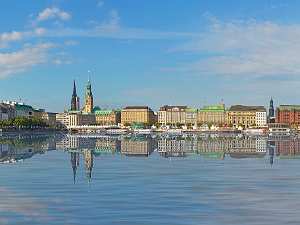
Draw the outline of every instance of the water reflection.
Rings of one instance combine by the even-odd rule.
[[[298,200],[300,196],[299,163],[295,160],[299,158],[300,139],[293,137],[278,138],[239,136],[197,136],[193,135],[181,136],[104,136],[54,135],[27,135],[25,136],[9,136],[0,138],[0,163],[14,163],[1,165],[0,210],[0,224],[19,224],[17,220],[27,219],[24,224],[85,224],[89,225],[100,224],[193,224],[208,224],[212,225],[223,224],[237,225],[242,224],[298,224],[300,204]]]
[[[99,157],[107,155],[119,155],[127,157],[149,157],[154,151],[163,158],[182,158],[192,156],[201,157],[205,159],[210,159],[223,160],[227,157],[236,159],[251,158],[260,158],[269,157],[269,162],[272,166],[274,162],[274,157],[278,157],[278,159],[287,159],[298,158],[300,155],[300,139],[296,138],[275,138],[271,139],[267,137],[231,136],[198,136],[194,135],[186,136],[109,136],[67,135],[29,135],[25,136],[1,137],[0,142],[0,163],[13,163],[33,157],[36,154],[42,154],[52,150],[61,150],[70,154],[70,160],[73,173],[73,180],[76,184],[76,174],[79,167],[81,156],[83,160],[86,177],[89,182],[91,181],[94,164],[94,157]]]

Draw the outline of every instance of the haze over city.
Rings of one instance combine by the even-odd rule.
[[[1,2],[0,27],[0,95],[2,100],[21,100],[26,103],[44,108],[50,111],[62,111],[69,107],[73,79],[76,79],[79,97],[83,97],[85,85],[90,75],[92,83],[95,105],[105,108],[122,107],[126,105],[148,105],[156,109],[163,104],[173,104],[199,106],[218,103],[223,99],[225,104],[250,104],[267,106],[272,95],[276,103],[283,102],[289,104],[298,103],[294,96],[299,95],[300,51],[300,28],[299,1],[262,1],[258,0],[248,1],[229,0],[225,1],[175,1],[171,0],[159,1],[124,1],[110,0],[70,1],[66,0],[28,1],[5,0]]]

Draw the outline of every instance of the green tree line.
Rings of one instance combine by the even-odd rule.
[[[48,126],[42,119],[34,117],[30,118],[22,117],[18,117],[7,120],[1,120],[0,123],[0,128],[14,127],[19,128],[30,128],[43,127],[48,127]]]

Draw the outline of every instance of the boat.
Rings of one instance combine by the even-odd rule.
[[[178,135],[182,134],[182,129],[168,129],[164,131],[165,133],[169,134]]]
[[[152,129],[134,129],[133,132],[137,134],[151,134],[152,133]]]
[[[288,124],[278,123],[272,123],[270,124],[269,125],[269,129],[268,129],[270,137],[271,136],[289,136],[291,134],[291,130]]]
[[[243,131],[245,134],[252,135],[263,135],[267,133],[267,129],[265,128],[248,128]]]
[[[107,134],[114,135],[127,134],[128,133],[128,129],[120,129],[122,128],[118,129],[116,128],[114,129],[107,129],[106,132]]]

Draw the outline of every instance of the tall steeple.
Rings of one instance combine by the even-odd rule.
[[[71,102],[71,109],[72,111],[76,111],[79,110],[80,106],[79,105],[79,97],[77,95],[76,87],[76,83],[74,79],[73,84],[73,90]]]
[[[269,118],[274,118],[274,108],[273,101],[272,97],[271,97],[269,109]]]
[[[276,119],[275,118],[275,113],[273,101],[272,96],[271,98],[269,108],[268,122],[271,123],[275,123]]]
[[[85,103],[84,112],[89,113],[91,113],[93,110],[93,97],[91,83],[89,78],[86,88],[85,97]]]
[[[76,83],[74,79],[73,84],[73,95],[71,95],[76,97],[77,96],[76,87]]]

